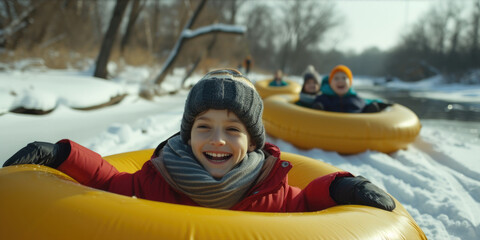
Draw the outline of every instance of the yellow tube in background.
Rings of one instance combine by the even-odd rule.
[[[255,82],[254,86],[261,97],[263,99],[273,95],[282,94],[299,94],[301,90],[301,85],[298,83],[291,80],[284,80],[289,84],[286,86],[269,86],[269,83],[274,79],[266,79],[268,80],[263,80]]]
[[[263,99],[264,105],[263,121],[267,134],[273,137],[279,138],[291,143],[297,147],[303,149],[319,148],[328,151],[335,151],[342,154],[354,154],[368,150],[373,150],[386,153],[390,153],[407,147],[409,143],[413,142],[419,133],[421,128],[420,120],[411,110],[399,104],[395,104],[378,113],[343,113],[323,111],[299,106],[294,104],[298,99],[298,95],[285,95],[276,95]]]

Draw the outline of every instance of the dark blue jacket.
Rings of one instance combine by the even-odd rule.
[[[315,99],[312,107],[316,109],[335,112],[358,113],[362,112],[366,105],[365,101],[356,94],[356,93],[351,86],[349,90],[343,97],[337,95],[333,90],[328,83],[328,75],[322,79],[321,90],[322,94]]]
[[[356,95],[345,95],[341,97],[337,95],[332,95],[322,94],[316,98],[313,104],[313,108],[327,111],[338,112],[354,113],[358,113],[362,112],[365,106],[365,101]]]

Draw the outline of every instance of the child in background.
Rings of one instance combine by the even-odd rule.
[[[186,101],[180,132],[159,144],[151,157],[140,170],[134,173],[119,172],[98,154],[70,140],[63,139],[55,144],[40,142],[34,142],[21,149],[5,162],[4,166],[23,164],[39,164],[55,168],[65,173],[84,185],[118,194],[151,200],[177,204],[246,211],[275,212],[299,212],[320,210],[340,204],[359,204],[371,206],[391,211],[395,208],[395,203],[389,195],[363,177],[355,177],[347,172],[336,172],[314,179],[304,190],[288,185],[287,174],[292,167],[289,162],[281,160],[281,152],[275,145],[265,142],[265,131],[262,121],[263,103],[253,84],[238,71],[229,69],[223,69],[207,73],[190,91]]]
[[[353,89],[352,85],[353,81],[353,76],[351,70],[347,67],[343,65],[338,65],[332,69],[328,78],[328,85],[322,81],[322,88],[321,86],[322,95],[318,96],[314,101],[312,108],[321,110],[337,112],[356,113],[379,112],[381,109],[376,101],[366,104],[365,100],[359,97]]]
[[[248,75],[252,67],[253,63],[253,61],[251,55],[248,55],[244,60],[244,69],[246,74]]]
[[[317,73],[312,65],[309,65],[303,77],[304,80],[301,92],[300,91],[299,99],[296,103],[297,105],[310,108],[312,107],[314,101],[320,92],[320,85],[318,79],[318,73]]]
[[[275,86],[273,87],[280,86],[287,86],[288,84],[287,82],[283,80],[283,74],[282,70],[279,69],[275,72],[273,80],[269,83],[269,86]]]

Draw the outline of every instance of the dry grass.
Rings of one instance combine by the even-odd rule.
[[[111,60],[116,61],[118,61],[123,58],[123,62],[124,61],[126,65],[136,66],[147,65],[151,65],[155,64],[157,60],[156,59],[152,53],[146,49],[138,47],[129,47],[131,48],[126,48],[122,55],[118,49],[113,51],[111,56]]]
[[[73,51],[61,46],[54,46],[56,47],[46,48],[35,47],[31,49],[22,48],[18,48],[14,51],[11,51],[0,53],[0,59],[5,63],[12,63],[20,61],[27,59],[40,59],[42,62],[36,61],[35,66],[30,67],[39,67],[38,64],[40,64],[47,68],[52,69],[63,69],[70,68],[83,69],[88,68],[89,63],[87,59],[94,59],[96,52],[92,50],[88,51],[84,51],[80,53],[76,51]]]
[[[52,47],[46,48],[35,47],[31,49],[28,49],[20,47],[13,51],[8,51],[0,52],[0,61],[4,63],[12,63],[27,59],[41,59],[41,63],[36,60],[37,64],[42,64],[43,66],[50,69],[64,69],[68,68],[83,69],[88,68],[92,64],[91,60],[96,60],[98,53],[98,49],[82,49],[72,50],[60,45],[57,45]],[[129,49],[126,49],[122,57],[118,49],[114,49],[111,54],[110,61],[119,62],[123,62],[127,65],[135,66],[146,65],[152,65],[157,64],[154,56],[147,51],[140,48]]]
[[[37,46],[31,49],[23,47],[19,47],[13,51],[6,51],[0,52],[0,62],[5,63],[13,63],[28,59],[37,59],[34,61],[30,61],[29,64],[25,65],[22,70],[27,70],[30,68],[39,68],[44,67],[50,69],[65,69],[70,68],[84,70],[92,67],[98,55],[98,48],[93,47],[73,50],[61,44],[55,44],[45,48]],[[117,62],[120,72],[126,66],[149,66],[153,68],[159,68],[165,59],[159,59],[152,53],[145,48],[137,47],[127,47],[122,55],[118,46],[115,46],[111,53],[109,62]],[[200,62],[196,69],[196,73],[204,74],[212,70],[225,67],[232,68],[237,68],[240,60],[231,55],[223,57],[228,59],[223,59],[211,57],[205,58]],[[177,67],[187,66],[192,63],[195,58],[190,56],[185,51],[177,63]],[[189,54],[192,56],[196,56],[196,54]]]

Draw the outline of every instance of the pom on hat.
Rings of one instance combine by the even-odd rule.
[[[260,149],[264,146],[265,140],[265,131],[262,120],[263,106],[262,100],[251,81],[236,70],[232,69],[222,69],[207,73],[200,81],[196,83],[189,93],[185,104],[185,108],[182,120],[180,134],[184,142],[188,142],[191,136],[191,130],[196,117],[199,114],[210,109],[222,110],[226,109],[235,113],[245,126],[250,136],[252,142],[256,145],[256,149]]]
[[[338,66],[334,67],[330,73],[329,78],[329,84],[330,84],[335,74],[336,73],[340,71],[345,73],[347,76],[349,80],[350,86],[352,85],[353,80],[353,76],[351,71],[347,66],[343,65],[336,65]]]
[[[304,73],[303,78],[304,82],[309,79],[314,79],[315,81],[315,82],[319,83],[319,75],[317,71],[315,69],[313,65],[308,65],[307,68]]]
[[[319,82],[316,75],[312,73],[307,73],[309,72],[305,73],[303,77],[304,81],[304,82],[308,80],[308,79],[312,79],[316,82],[319,83]]]

